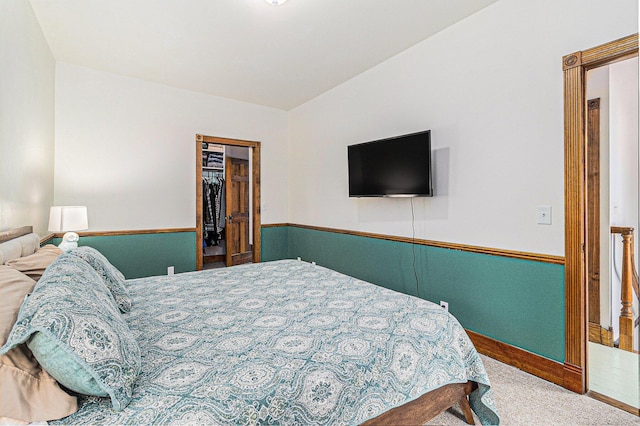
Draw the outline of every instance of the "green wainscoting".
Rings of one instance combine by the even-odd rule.
[[[261,261],[265,262],[268,261],[279,260],[289,258],[288,247],[289,242],[288,239],[289,226],[272,226],[270,227],[262,227],[261,232]]]
[[[564,265],[428,246],[294,226],[266,226],[261,231],[261,255],[263,261],[300,257],[304,260],[398,291],[418,296],[436,303],[443,300],[448,302],[450,310],[465,328],[494,339],[559,362],[565,362],[564,300]],[[80,244],[94,247],[104,254],[128,279],[167,273],[167,266],[174,266],[176,273],[195,270],[195,232],[167,232],[81,237]],[[55,238],[50,242],[58,245],[61,239]]]
[[[263,261],[297,257],[394,290],[414,295],[418,293],[420,297],[437,303],[441,300],[447,301],[451,311],[465,328],[486,336],[559,362],[565,362],[564,298],[564,265],[434,247],[292,226],[263,228],[262,239]]]
[[[90,246],[99,251],[129,279],[157,275],[166,275],[168,266],[174,266],[175,273],[191,271],[195,270],[195,232],[168,232],[164,233],[147,233],[120,235],[82,236],[78,244]],[[50,243],[58,245],[62,239],[54,238]]]

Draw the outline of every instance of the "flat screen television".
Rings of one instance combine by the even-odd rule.
[[[349,197],[433,197],[431,163],[430,130],[420,132],[384,139],[348,146]]]

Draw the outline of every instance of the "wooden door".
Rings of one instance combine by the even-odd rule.
[[[249,241],[250,218],[249,213],[250,208],[249,203],[249,164],[248,160],[226,157],[225,166],[225,179],[227,184],[226,193],[226,208],[227,224],[225,229],[226,237],[226,266],[248,263],[252,261],[253,253]]]

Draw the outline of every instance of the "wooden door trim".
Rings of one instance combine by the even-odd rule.
[[[587,385],[587,342],[588,334],[587,325],[585,239],[586,227],[585,206],[585,144],[586,72],[591,69],[633,57],[638,55],[638,33],[586,50],[577,52],[564,56],[562,62],[564,78],[564,108],[565,214],[565,340],[564,387],[579,393],[585,393]]]
[[[228,267],[233,265],[232,260],[232,253],[230,249],[231,243],[235,238],[233,231],[233,227],[229,226],[228,218],[230,214],[230,210],[232,205],[232,195],[230,189],[230,185],[232,180],[231,161],[230,157],[225,155],[224,159],[225,167],[225,207],[225,220],[227,220],[225,228],[225,266]]]
[[[257,141],[253,141],[234,139],[196,134],[196,270],[202,270],[203,266],[202,233],[202,220],[203,216],[202,205],[202,143],[204,142],[243,147],[247,147],[251,149],[252,167],[252,217],[253,221],[252,225],[253,231],[252,259],[254,263],[259,263],[261,259],[261,218],[260,213],[261,199],[260,180],[261,167],[260,163],[261,153],[261,143]]]

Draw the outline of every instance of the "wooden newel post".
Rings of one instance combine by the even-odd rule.
[[[621,300],[622,306],[619,321],[620,332],[619,343],[619,348],[623,350],[633,351],[633,341],[634,321],[632,309],[633,295],[632,283],[633,275],[633,228],[625,228],[622,233],[623,252],[621,286],[622,284],[621,295]]]

